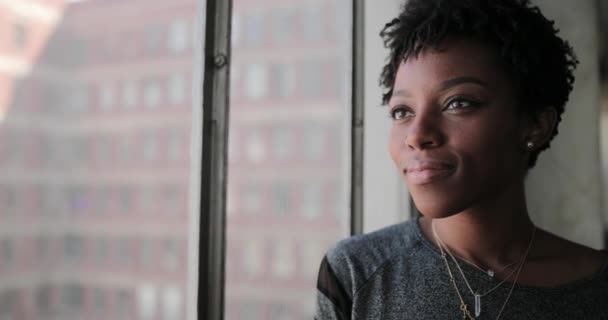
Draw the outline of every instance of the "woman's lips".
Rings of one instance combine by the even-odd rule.
[[[436,161],[415,161],[407,166],[404,173],[408,181],[414,184],[420,185],[427,184],[441,180],[451,175],[455,170],[455,166],[448,163]]]

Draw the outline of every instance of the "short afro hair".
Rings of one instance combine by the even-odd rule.
[[[574,71],[578,63],[572,48],[568,42],[558,36],[559,31],[554,25],[554,21],[549,20],[528,0],[408,0],[403,6],[398,17],[387,23],[380,33],[386,47],[390,52],[380,78],[380,84],[385,90],[382,98],[383,104],[387,104],[392,95],[396,73],[400,64],[412,57],[417,57],[425,48],[437,49],[443,40],[452,36],[468,38],[489,46],[497,50],[501,62],[519,90],[519,107],[522,112],[534,115],[548,107],[555,108],[559,123],[574,83]],[[548,148],[549,143],[558,132],[556,124],[551,140],[531,154],[528,168],[533,167],[540,152]]]

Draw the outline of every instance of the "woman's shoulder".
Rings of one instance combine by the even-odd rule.
[[[364,283],[375,273],[381,268],[398,259],[406,258],[418,250],[420,243],[420,231],[415,219],[397,224],[392,225],[370,233],[352,236],[340,241],[332,248],[327,253],[324,260],[336,275],[344,284],[349,292],[355,291],[359,285]]]

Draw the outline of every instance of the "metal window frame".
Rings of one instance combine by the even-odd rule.
[[[231,48],[230,47],[232,0],[207,0],[206,11],[204,60],[202,145],[200,214],[199,235],[199,266],[197,308],[197,319],[224,320],[225,284],[226,223],[227,161],[230,96],[229,85]],[[363,232],[363,170],[364,146],[364,0],[352,0],[352,63],[351,96],[352,109],[351,120],[351,177],[350,200],[351,234],[358,234]]]
[[[226,229],[226,222],[227,156],[229,120],[229,73],[232,0],[206,0],[205,46],[204,51],[203,104],[201,180],[199,247],[199,272],[198,278],[197,319],[220,320],[224,318],[224,296]]]
[[[364,17],[364,0],[352,0],[352,53],[351,102],[352,106],[351,127],[351,185],[350,194],[351,218],[350,229],[351,235],[363,233],[364,185],[364,109],[364,93],[365,89],[364,74],[364,48],[365,24]]]

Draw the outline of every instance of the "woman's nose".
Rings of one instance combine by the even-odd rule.
[[[414,150],[421,150],[440,146],[444,141],[444,137],[441,128],[441,121],[440,117],[431,114],[415,116],[413,121],[411,122],[405,138],[405,142],[408,148]]]

